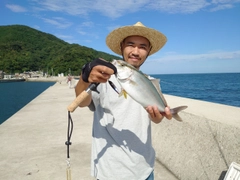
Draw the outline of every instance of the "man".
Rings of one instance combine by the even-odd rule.
[[[100,83],[97,89],[100,93],[94,92],[79,105],[81,108],[87,106],[94,111],[92,153],[92,166],[91,175],[100,180],[152,180],[155,157],[155,152],[152,146],[151,139],[151,122],[160,123],[164,116],[168,119],[172,118],[169,107],[165,108],[165,113],[161,115],[156,106],[150,106],[145,109],[139,104],[128,96],[128,98],[120,97],[118,95],[107,82],[110,79],[120,90],[120,87],[114,75],[116,71],[115,66],[103,63],[98,59],[84,66],[81,77],[75,89],[77,96],[92,83]],[[153,29],[145,27],[142,23],[139,22],[132,26],[124,26],[113,31],[107,36],[106,41],[109,48],[114,52],[123,56],[123,60],[139,69],[149,55],[151,55],[161,49],[167,40],[163,34]]]
[[[71,82],[72,78],[70,74],[69,73],[67,79],[67,83],[69,87],[70,89],[71,87]]]

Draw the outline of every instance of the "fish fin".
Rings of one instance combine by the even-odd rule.
[[[178,114],[178,112],[179,112],[187,108],[187,106],[181,106],[171,109],[172,117],[178,121],[180,121],[181,123],[182,119]]]
[[[150,79],[150,80],[160,95],[161,90],[160,87],[160,79]]]
[[[127,99],[127,93],[124,89],[123,91],[123,94],[125,99]]]
[[[145,77],[149,79],[149,75],[145,74],[140,71]]]
[[[165,106],[169,106],[167,104],[167,102],[164,96],[160,90],[159,92],[158,92]]]
[[[172,117],[178,121],[181,122],[183,121],[181,117],[177,114],[173,114]]]
[[[135,86],[136,85],[138,85],[136,82],[130,79],[129,78],[130,83]]]
[[[123,88],[119,94],[119,98],[120,97],[123,95],[126,100],[127,98],[127,93]]]
[[[152,83],[156,89],[158,93],[163,101],[164,105],[167,106],[167,102],[163,94],[162,93],[160,86],[160,79],[150,79]]]

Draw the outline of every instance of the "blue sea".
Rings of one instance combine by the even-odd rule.
[[[10,117],[36,97],[46,89],[54,84],[54,82],[3,82],[5,83],[0,83],[0,124],[2,123]]]
[[[163,93],[172,95],[184,97],[206,101],[211,102],[240,107],[240,73],[219,73],[217,74],[174,74],[164,75],[160,74],[156,75],[150,75],[156,78],[161,79],[160,83],[161,87]],[[9,83],[0,83],[0,124],[10,117],[33,99],[49,87],[53,85],[53,82],[13,82]]]
[[[240,107],[240,73],[218,73],[214,74],[211,73],[207,74],[191,74],[157,75],[150,75],[160,79],[161,88],[163,93],[166,94],[184,97],[211,102],[223,104],[227,105]]]

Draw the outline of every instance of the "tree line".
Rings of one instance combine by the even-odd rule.
[[[105,53],[106,52],[97,51],[91,48],[83,46],[76,44],[70,44],[50,34],[42,32],[27,26],[19,25],[11,25],[9,26],[0,26],[0,69],[9,74],[25,72],[30,71],[39,71],[48,72],[51,74],[54,70],[54,74],[64,73],[68,74],[70,69],[73,75],[79,75],[82,66],[86,63],[98,57],[102,58],[109,61],[113,59],[120,59],[120,57]]]

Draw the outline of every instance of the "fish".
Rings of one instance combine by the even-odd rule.
[[[158,82],[158,87],[149,79],[147,75],[146,75],[136,68],[128,63],[122,60],[114,60],[116,59],[112,60],[112,64],[116,67],[117,71],[117,73],[115,73],[116,78],[122,88],[120,93],[118,94],[121,96],[123,95],[126,99],[128,94],[133,100],[134,100],[140,104],[145,108],[148,106],[151,106],[156,105],[159,111],[164,113],[165,109],[168,105],[166,100],[163,95],[161,90],[160,89],[159,83]],[[172,117],[178,121],[182,121],[182,118],[177,113],[187,108],[187,106],[181,106],[170,109],[172,116]],[[156,78],[155,80],[159,82]]]

